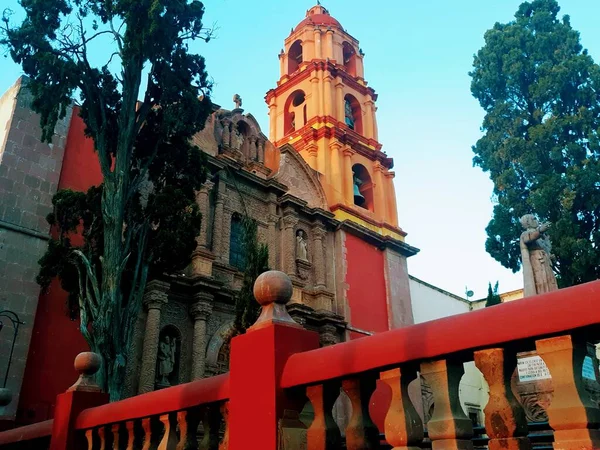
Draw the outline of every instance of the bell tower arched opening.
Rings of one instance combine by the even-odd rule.
[[[293,73],[300,68],[299,67],[303,60],[303,52],[302,43],[300,40],[296,40],[291,46],[288,53],[288,75],[294,74]]]
[[[296,90],[288,98],[285,105],[284,134],[286,135],[290,134],[306,125],[307,121],[307,111],[306,96],[303,90]]]
[[[374,210],[373,206],[374,202],[373,189],[373,184],[371,180],[371,177],[367,169],[361,164],[355,164],[352,169],[354,196],[354,203],[355,205],[373,212]]]
[[[356,51],[352,45],[347,42],[343,42],[343,62],[346,72],[353,77],[357,77],[357,58]]]
[[[345,124],[351,129],[359,134],[363,133],[362,113],[362,109],[360,104],[354,96],[347,94],[344,99],[344,106]]]

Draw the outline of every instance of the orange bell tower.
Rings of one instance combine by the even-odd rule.
[[[398,227],[396,199],[393,181],[393,160],[381,151],[382,146],[378,141],[376,110],[377,95],[364,79],[364,55],[358,43],[325,8],[319,4],[307,11],[306,17],[289,35],[280,54],[280,78],[275,89],[270,90],[266,96],[270,118],[270,140],[278,146],[290,143],[319,175],[331,210],[339,221],[350,220],[379,234],[403,241],[406,234]]]

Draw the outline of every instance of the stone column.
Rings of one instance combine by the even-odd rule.
[[[325,114],[324,103],[324,82],[323,80],[324,72],[322,68],[320,68],[317,73],[318,73],[318,89],[319,93],[318,98],[318,106],[319,116],[323,116]]]
[[[327,71],[324,75],[324,114],[328,116],[333,116],[334,114],[333,102],[332,87],[332,78]]]
[[[326,49],[324,53],[324,57],[326,58],[335,59],[334,56],[334,52],[333,35],[334,31],[330,28],[328,28],[326,32]]]
[[[312,109],[308,111],[309,117],[321,116],[319,109],[319,81],[318,74],[315,70],[314,76],[311,78],[312,94],[312,101],[308,103],[308,107]]]
[[[269,206],[269,213],[267,217],[268,226],[269,254],[269,266],[274,270],[280,270],[281,268],[277,267],[277,251],[280,248],[277,244],[277,225],[280,217],[276,215],[277,206],[274,202],[270,202],[268,208]]]
[[[321,32],[320,28],[316,27],[314,31],[315,52],[315,58],[318,59],[322,59],[321,37]]]
[[[378,108],[374,104],[373,111],[373,139],[377,141],[378,141],[378,132],[377,117],[376,113]]]
[[[270,127],[269,138],[271,142],[275,143],[277,138],[277,105],[274,98],[272,98],[269,107],[269,113]]]
[[[223,123],[222,144],[224,146],[229,147],[231,143],[231,138],[230,140],[231,133],[229,128],[230,124],[230,122],[228,121],[224,121]]]
[[[365,117],[365,128],[364,133],[366,137],[372,139],[374,135],[373,128],[373,105],[374,107],[373,101],[370,100],[365,103],[366,112]]]
[[[388,184],[384,174],[385,168],[378,161],[374,163],[374,200],[375,213],[384,221],[387,222],[388,213],[387,212],[387,188]]]
[[[313,244],[313,261],[315,272],[316,288],[326,288],[325,260],[323,239],[327,234],[326,229],[319,225],[312,228]]]
[[[144,338],[138,393],[141,394],[153,391],[155,383],[156,361],[158,349],[160,331],[161,315],[162,306],[168,303],[168,292],[170,284],[158,280],[154,280],[148,283],[144,297],[143,302],[148,312],[146,322],[146,326]]]
[[[288,213],[283,217],[284,231],[282,234],[283,240],[283,254],[282,252],[283,260],[283,270],[291,277],[296,277],[296,271],[295,263],[296,253],[296,245],[295,228],[298,223],[298,218],[292,213]]]
[[[265,141],[262,139],[260,139],[257,144],[257,150],[258,154],[257,158],[258,162],[263,163],[264,163],[265,159]]]
[[[345,109],[344,96],[343,89],[344,85],[339,77],[338,77],[335,84],[336,92],[336,106],[335,110],[336,118],[339,122],[345,123]]]
[[[310,167],[315,170],[319,170],[317,157],[318,155],[318,147],[316,144],[312,144],[307,147],[306,151],[308,155],[308,157],[307,161]]]
[[[225,225],[223,222],[224,216],[224,185],[222,181],[219,181],[218,186],[218,191],[215,206],[215,212],[213,230],[213,238],[212,249],[219,259],[223,260],[222,244],[223,229]]]
[[[286,73],[286,69],[285,65],[286,59],[286,55],[283,50],[282,50],[278,56],[279,56],[280,64],[280,76],[283,77]]]
[[[352,157],[354,152],[350,147],[346,147],[343,151],[344,161],[344,170],[342,176],[343,181],[344,179],[344,190],[346,203],[349,205],[354,205],[353,186]]]
[[[207,322],[212,312],[214,296],[208,293],[200,293],[194,298],[198,301],[191,306],[190,313],[194,321],[193,347],[192,352],[193,369],[192,370],[192,380],[204,378],[206,362],[206,347],[207,343],[206,328]]]
[[[392,225],[397,227],[398,225],[397,207],[395,190],[393,180],[395,176],[394,172],[387,171],[384,174],[387,184],[387,197],[388,201],[387,206],[387,221]]]
[[[360,53],[356,55],[356,76],[360,78],[364,79],[364,55]]]
[[[256,161],[257,159],[257,137],[255,136],[250,136],[249,138],[248,153],[246,156],[248,161]]]
[[[206,181],[197,193],[196,198],[197,203],[199,206],[202,217],[200,233],[197,239],[198,245],[202,248],[206,248],[208,243],[207,242],[207,233],[208,227],[209,209],[210,205],[209,198],[210,192],[214,186],[214,183],[210,181]]]

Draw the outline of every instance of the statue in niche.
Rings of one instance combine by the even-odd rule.
[[[164,335],[159,342],[157,359],[158,361],[158,384],[161,386],[170,386],[169,376],[172,374],[175,368],[176,356],[176,339],[168,335]]]
[[[550,228],[550,223],[539,224],[535,216],[530,213],[521,217],[520,222],[525,230],[521,235],[520,240],[520,245],[522,260],[524,283],[524,296],[526,297],[553,291],[558,289],[557,282],[552,267],[551,243],[546,231]]]
[[[235,150],[241,150],[244,140],[244,136],[239,130],[236,126],[231,133],[231,148]]]
[[[298,230],[296,238],[297,242],[296,243],[296,254],[297,258],[304,261],[308,261],[308,246],[306,234],[303,230]]]
[[[235,109],[240,109],[242,106],[242,99],[240,95],[239,94],[235,94],[233,97],[233,102],[235,103],[236,107]]]
[[[355,124],[351,102],[347,99],[345,102],[345,122],[347,126],[353,130],[354,130],[355,126]]]

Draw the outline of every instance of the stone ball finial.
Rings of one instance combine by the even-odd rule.
[[[2,407],[6,406],[10,404],[12,400],[12,391],[7,388],[0,388],[0,407]]]
[[[253,292],[257,301],[262,307],[261,313],[256,323],[247,330],[250,331],[257,330],[264,327],[278,324],[287,326],[300,327],[289,315],[285,305],[291,300],[293,292],[293,287],[290,279],[287,274],[279,271],[269,271],[260,275],[255,282]]]
[[[260,275],[255,282],[253,292],[258,303],[262,306],[266,306],[273,303],[276,303],[285,305],[291,300],[293,291],[292,283],[288,275],[279,271],[269,271]]]
[[[67,390],[67,392],[74,391],[79,391],[98,392],[100,389],[95,382],[94,376],[100,368],[102,361],[101,357],[97,353],[91,352],[83,352],[78,354],[74,362],[74,367],[79,373],[79,378],[76,383]]]

